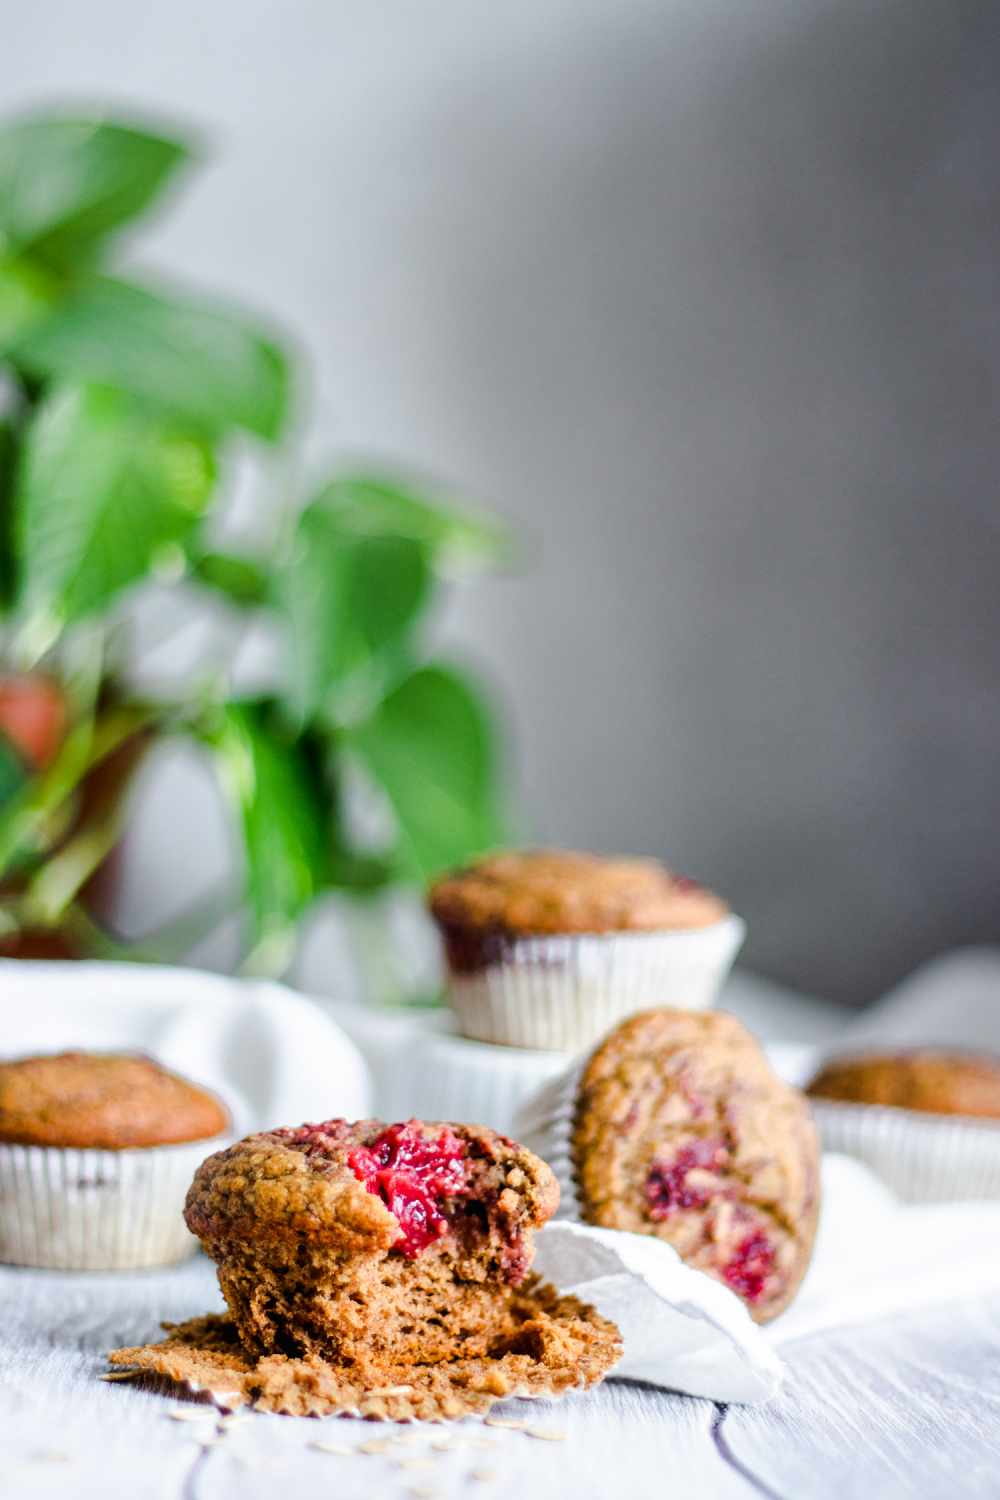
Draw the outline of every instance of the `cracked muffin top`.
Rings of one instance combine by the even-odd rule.
[[[0,1142],[61,1148],[122,1150],[184,1143],[217,1137],[230,1126],[226,1112],[215,1097],[149,1059],[140,1055],[69,1052],[0,1062]]]
[[[486,1255],[498,1279],[517,1286],[524,1278],[531,1255],[530,1232],[545,1223],[558,1207],[559,1189],[552,1171],[533,1154],[485,1127],[417,1121],[387,1125],[374,1119],[352,1123],[339,1119],[253,1135],[201,1163],[188,1195],[184,1218],[215,1258],[239,1241],[255,1244],[295,1239],[350,1252],[390,1250],[416,1261],[430,1245],[446,1245],[459,1255]]]
[[[834,1060],[825,1065],[806,1090],[811,1097],[833,1101],[892,1106],[916,1111],[984,1118],[1000,1118],[1000,1060],[985,1055],[954,1053],[933,1049],[917,1049]]]
[[[721,920],[730,910],[721,900],[690,879],[672,874],[654,859],[618,858],[583,852],[538,850],[506,852],[478,861],[435,882],[429,899],[433,915],[442,926],[476,932],[493,932],[517,935],[572,933],[598,933],[629,930],[650,931],[704,927]]]
[[[756,1321],[765,1322],[784,1310],[796,1292],[810,1260],[819,1207],[819,1145],[804,1095],[775,1077],[757,1043],[737,1019],[724,1013],[659,1010],[634,1016],[617,1028],[586,1062],[578,1086],[570,1145],[583,1221],[604,1227],[654,1235],[669,1242],[687,1263],[720,1280],[743,1299]]]

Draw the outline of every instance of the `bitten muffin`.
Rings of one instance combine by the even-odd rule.
[[[660,1010],[633,1017],[618,1027],[581,1067],[541,1095],[534,1120],[521,1116],[525,1138],[572,1179],[566,1197],[574,1202],[574,1216],[591,1225],[657,1236],[673,1246],[685,1262],[720,1281],[740,1296],[757,1322],[768,1322],[790,1304],[808,1267],[817,1224],[820,1198],[819,1146],[804,1095],[774,1077],[758,1045],[738,1020],[722,1012],[692,1013]]]
[[[691,880],[671,873],[656,860],[608,857],[590,853],[538,850],[496,854],[440,879],[431,890],[430,907],[443,935],[449,975],[449,997],[464,1035],[475,1039],[543,1049],[575,1051],[590,1045],[626,1015],[659,1003],[693,1008],[711,1003],[743,936],[743,926],[720,899]]]
[[[216,1098],[146,1057],[131,1055],[101,1055],[75,1051],[0,1062],[0,1141],[48,1147],[117,1150],[175,1144],[219,1136],[228,1127],[227,1115]]]
[[[573,1298],[561,1298],[529,1276],[534,1231],[550,1218],[558,1203],[558,1186],[549,1168],[529,1152],[484,1127],[412,1121],[402,1124],[333,1120],[249,1137],[202,1163],[187,1198],[186,1222],[218,1265],[219,1283],[231,1313],[231,1327],[198,1319],[148,1351],[121,1350],[115,1361],[144,1364],[175,1375],[212,1362],[226,1338],[244,1361],[239,1389],[268,1410],[327,1411],[377,1401],[370,1415],[457,1415],[518,1391],[555,1394],[599,1380],[621,1355],[617,1329]]]
[[[955,1053],[931,1049],[889,1052],[829,1061],[806,1089],[810,1097],[843,1102],[889,1106],[930,1113],[1000,1119],[1000,1061],[986,1055]]]
[[[65,1270],[110,1270],[164,1264],[186,1257],[197,1247],[182,1218],[185,1191],[197,1164],[229,1128],[228,1116],[217,1098],[143,1056],[71,1052],[0,1062],[0,1262]]]

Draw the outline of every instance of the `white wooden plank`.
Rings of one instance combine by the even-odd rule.
[[[788,1500],[840,1500],[857,1495],[885,1500],[973,1500],[1000,1495],[1000,1297],[892,1317],[860,1327],[800,1340],[781,1348],[790,1372],[781,1393],[764,1408],[727,1408],[719,1433],[723,1449],[773,1493]]]
[[[617,1495],[653,1500],[699,1494],[718,1500],[756,1500],[756,1489],[722,1461],[711,1438],[712,1404],[614,1381],[600,1390],[574,1399],[550,1403],[505,1402],[503,1411],[532,1425],[566,1432],[565,1442],[545,1442],[526,1435],[468,1423],[434,1431],[425,1440],[382,1456],[334,1456],[313,1452],[308,1445],[318,1439],[351,1443],[382,1434],[374,1425],[336,1419],[312,1423],[265,1417],[239,1432],[240,1452],[252,1458],[281,1463],[280,1476],[299,1493],[323,1492],[346,1496],[407,1496],[414,1486],[431,1486],[443,1497],[479,1493],[494,1500],[546,1500],[567,1495],[576,1500],[608,1500]],[[198,1478],[198,1500],[269,1500],[278,1493],[276,1474],[238,1464],[233,1450],[213,1450]],[[430,1444],[445,1432],[454,1437],[484,1437],[499,1442],[498,1449],[439,1454]],[[398,1463],[413,1456],[432,1459],[436,1467],[426,1473],[399,1469]],[[488,1469],[497,1477],[479,1484],[471,1480],[472,1471]]]

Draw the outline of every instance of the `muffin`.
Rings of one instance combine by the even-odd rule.
[[[809,1097],[853,1103],[879,1105],[945,1115],[1000,1118],[1000,1060],[981,1055],[924,1049],[839,1059],[828,1062],[807,1088]]]
[[[712,1004],[745,933],[743,925],[720,899],[687,878],[671,874],[657,861],[548,850],[503,853],[483,859],[439,880],[431,890],[430,908],[443,934],[448,973],[448,996],[464,1037],[524,1048],[578,1052],[590,1047],[626,1016],[659,1005],[695,1010]]]
[[[672,1245],[687,1264],[724,1283],[743,1300],[756,1322],[765,1323],[789,1306],[808,1267],[817,1225],[820,1198],[818,1141],[803,1094],[774,1077],[758,1045],[738,1020],[724,1013],[659,1010],[629,1018],[581,1065],[544,1091],[518,1122],[523,1138],[552,1164],[561,1183],[565,1215],[601,1227],[653,1235]]]
[[[197,1247],[182,1218],[184,1195],[196,1166],[230,1126],[225,1110],[215,1097],[143,1056],[70,1052],[0,1062],[0,1262],[56,1269],[106,1270],[165,1264],[185,1257]]]
[[[560,1193],[551,1170],[530,1152],[482,1126],[333,1120],[249,1137],[201,1164],[187,1198],[186,1222],[218,1265],[219,1284],[230,1310],[228,1318],[198,1319],[173,1331],[165,1344],[119,1351],[112,1359],[240,1393],[264,1409],[317,1414],[346,1409],[376,1416],[450,1416],[483,1409],[505,1394],[554,1395],[599,1381],[621,1355],[617,1329],[574,1298],[562,1298],[530,1276],[534,1231],[553,1215]]]
[[[905,1051],[877,1052],[828,1060],[807,1089],[825,1149],[845,1152],[863,1161],[907,1202],[951,1201],[968,1198],[1000,1198],[1000,1130],[991,1121],[1000,1120],[1000,1060],[984,1054],[955,1053],[941,1049],[922,1048]]]

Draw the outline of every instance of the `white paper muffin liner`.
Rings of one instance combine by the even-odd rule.
[[[183,1220],[184,1201],[198,1164],[230,1140],[230,1136],[196,1142],[128,1150],[66,1149],[0,1143],[0,1259],[2,1263],[47,1269],[105,1271],[163,1265],[187,1258],[199,1244]]]
[[[513,1138],[547,1163],[556,1177],[560,1190],[560,1203],[554,1219],[581,1223],[582,1219],[578,1201],[571,1152],[571,1141],[576,1101],[585,1062],[576,1064],[551,1081],[523,1104],[513,1122],[511,1133]]]
[[[517,1047],[575,1054],[589,1048],[630,1015],[653,1008],[702,1009],[712,1005],[746,933],[743,920],[731,914],[708,927],[673,931],[529,936],[512,940],[502,960],[474,973],[449,973],[448,996],[462,1034],[469,1039]]]
[[[896,1107],[809,1099],[824,1150],[849,1154],[874,1171],[905,1203],[927,1203],[979,1199],[1000,1199],[1000,1123],[912,1111]]]

